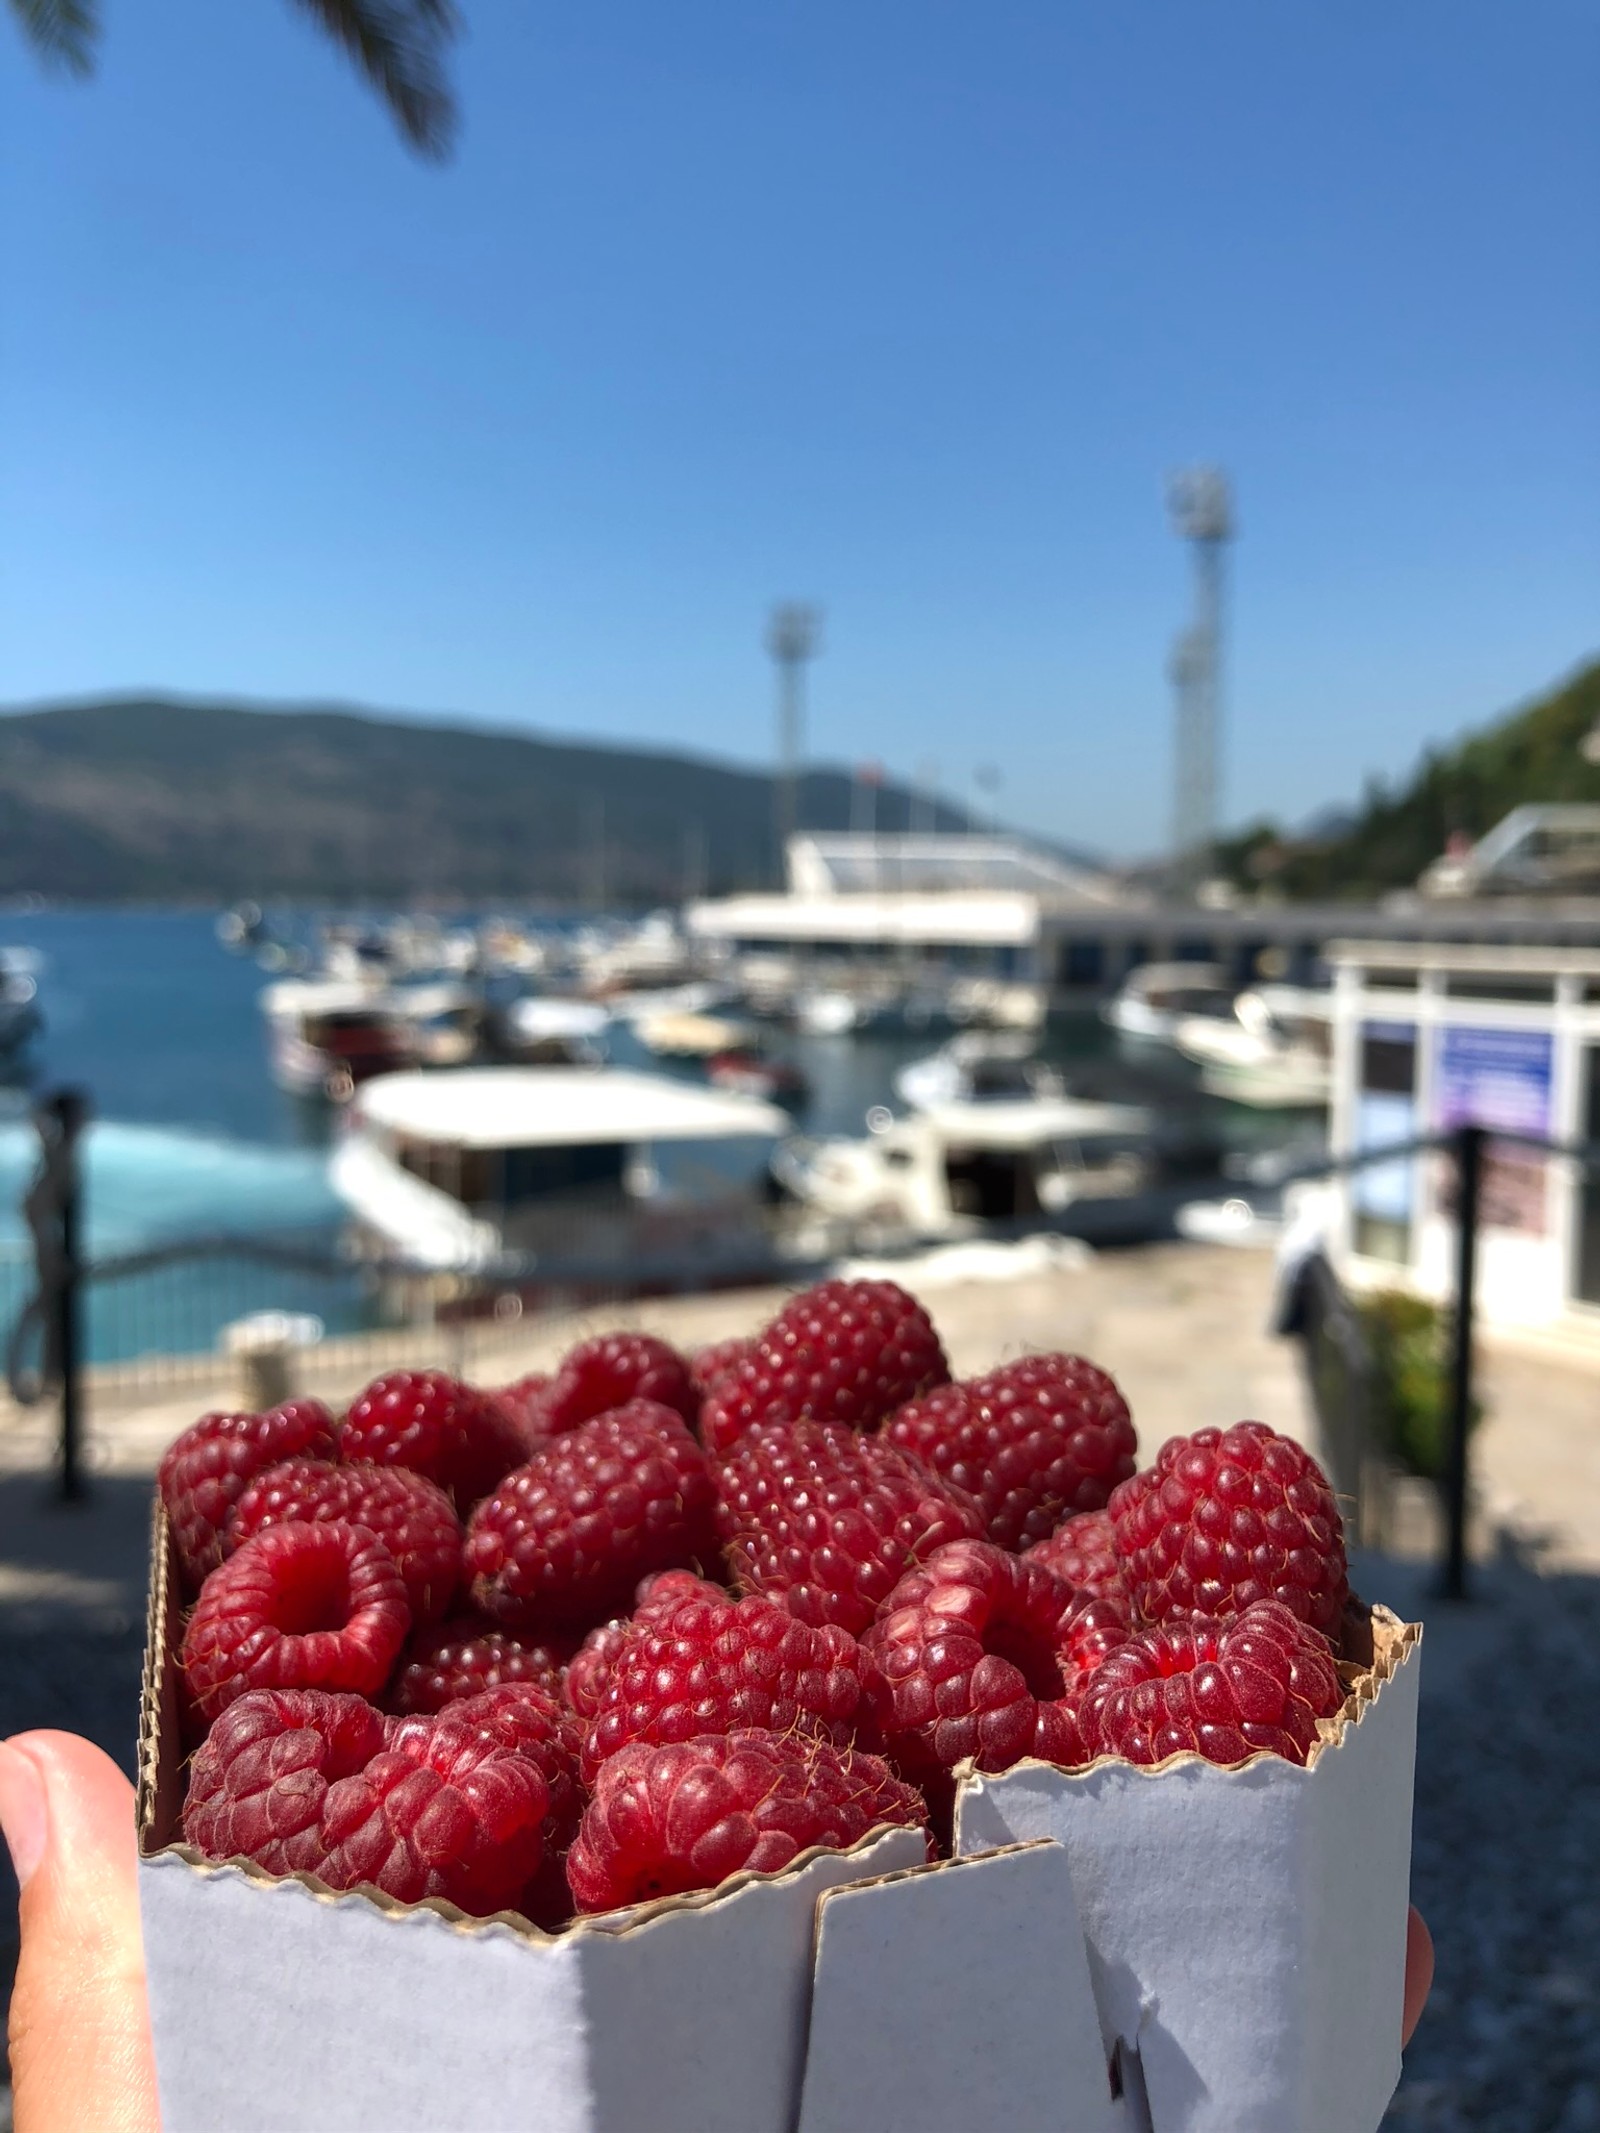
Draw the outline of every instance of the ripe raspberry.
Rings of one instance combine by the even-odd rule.
[[[265,1528],[289,1522],[339,1521],[367,1529],[385,1545],[404,1581],[414,1625],[437,1623],[449,1607],[460,1581],[462,1530],[449,1498],[435,1484],[402,1467],[344,1466],[308,1459],[283,1462],[257,1477],[241,1496],[227,1535],[229,1552]]]
[[[569,1639],[531,1636],[507,1630],[468,1612],[415,1632],[401,1655],[389,1693],[388,1706],[396,1712],[430,1714],[455,1701],[512,1683],[531,1682],[558,1694],[561,1671],[574,1650]]]
[[[554,1439],[473,1513],[464,1554],[477,1606],[508,1626],[568,1626],[583,1629],[626,1604],[639,1578],[652,1571],[715,1560],[714,1489],[706,1459],[678,1414],[653,1402],[637,1400]]]
[[[1193,1616],[1140,1633],[1109,1655],[1090,1679],[1080,1700],[1079,1717],[1089,1754],[1113,1754],[1140,1765],[1154,1764],[1188,1750],[1219,1764],[1235,1764],[1263,1749],[1303,1765],[1317,1734],[1317,1720],[1338,1712],[1344,1696],[1326,1640],[1277,1601],[1259,1601],[1226,1620]]]
[[[438,1371],[399,1371],[375,1379],[351,1405],[340,1432],[340,1456],[345,1462],[400,1466],[421,1474],[451,1492],[463,1514],[526,1455],[509,1417],[487,1396]]]
[[[665,1341],[643,1333],[616,1332],[586,1340],[570,1350],[541,1398],[542,1420],[550,1434],[559,1434],[641,1398],[672,1408],[688,1425],[698,1420],[699,1402],[685,1359]]]
[[[338,1522],[303,1522],[271,1526],[246,1542],[207,1579],[184,1635],[182,1662],[188,1689],[205,1716],[212,1719],[246,1691],[257,1688],[317,1688],[375,1696],[382,1688],[412,1622],[402,1576],[382,1542],[362,1528]]]
[[[305,1691],[257,1691],[241,1698],[219,1719],[195,1758],[183,1820],[186,1838],[213,1860],[247,1856],[273,1873],[309,1872],[336,1890],[369,1883],[402,1902],[442,1898],[477,1916],[516,1905],[539,1869],[550,1797],[537,1763],[473,1721],[469,1702],[429,1720],[387,1721],[357,1697]]]
[[[984,1511],[990,1540],[1007,1549],[1020,1550],[1048,1535],[1064,1515],[1101,1509],[1117,1483],[1134,1472],[1135,1434],[1126,1402],[1110,1375],[1082,1358],[1061,1353],[1028,1356],[975,1379],[938,1388],[898,1410],[883,1426],[884,1435],[974,1495]]]
[[[668,1611],[682,1599],[693,1598],[731,1606],[732,1594],[689,1571],[674,1570],[650,1575],[639,1584],[633,1616],[613,1619],[590,1631],[569,1664],[562,1685],[568,1706],[584,1721],[591,1720],[598,1711],[617,1659],[644,1623]]]
[[[719,1523],[731,1567],[741,1588],[780,1597],[792,1613],[814,1626],[832,1622],[859,1636],[907,1569],[947,1542],[984,1533],[982,1513],[970,1497],[885,1441],[836,1425],[801,1423],[758,1429],[740,1441],[718,1474]]]
[[[548,1373],[530,1373],[507,1386],[496,1389],[486,1396],[497,1405],[509,1422],[526,1458],[541,1446],[551,1433],[544,1415],[544,1397],[552,1381]]]
[[[846,1746],[853,1736],[864,1690],[862,1656],[854,1638],[833,1625],[813,1629],[771,1601],[752,1596],[736,1603],[685,1599],[640,1623],[615,1660],[584,1746],[583,1769],[591,1781],[600,1764],[634,1740],[668,1743],[755,1728],[782,1734],[805,1730]]]
[[[1141,1614],[1152,1623],[1190,1615],[1229,1616],[1263,1599],[1277,1600],[1331,1638],[1337,1635],[1348,1592],[1342,1522],[1332,1490],[1317,1464],[1300,1446],[1258,1422],[1242,1422],[1225,1431],[1212,1428],[1166,1442],[1151,1469],[1118,1487],[1109,1506],[1125,1580]]]
[[[755,1353],[756,1342],[746,1337],[732,1337],[701,1348],[689,1356],[688,1365],[692,1382],[698,1394],[703,1398],[710,1394],[735,1368]]]
[[[1081,1597],[1045,1570],[984,1542],[960,1542],[940,1550],[898,1584],[880,1620],[863,1637],[862,1648],[879,1672],[868,1680],[888,1755],[908,1777],[931,1780],[969,1758],[983,1771],[1002,1771],[1028,1755],[1066,1768],[1087,1759],[1075,1708],[1084,1681],[1128,1633],[1125,1615],[1113,1603]]]
[[[1098,1510],[1069,1516],[1050,1536],[1025,1550],[1025,1559],[1042,1565],[1078,1591],[1086,1591],[1123,1602],[1131,1608],[1131,1600],[1115,1548],[1110,1512]]]
[[[811,1847],[849,1848],[877,1826],[926,1827],[926,1804],[875,1756],[804,1738],[745,1732],[670,1744],[635,1743],[604,1764],[568,1860],[568,1880],[580,1910],[592,1912],[710,1887],[742,1869],[777,1874]]]
[[[807,1290],[790,1302],[755,1341],[752,1354],[736,1363],[704,1401],[701,1436],[711,1451],[724,1456],[756,1423],[810,1420],[867,1430],[907,1401],[949,1379],[948,1365],[936,1332],[919,1302],[889,1281],[830,1281]]]
[[[206,1414],[169,1445],[158,1470],[158,1488],[169,1519],[187,1591],[196,1592],[205,1576],[223,1560],[225,1530],[239,1497],[258,1473],[292,1456],[337,1457],[334,1419],[320,1401],[299,1399],[261,1414]]]
[[[552,1684],[514,1680],[451,1703],[447,1714],[483,1741],[535,1762],[550,1794],[545,1837],[548,1846],[563,1854],[575,1835],[584,1798],[579,1773],[581,1730]],[[434,1719],[427,1715],[411,1715],[391,1721],[388,1744],[403,1747],[413,1739],[427,1740]]]

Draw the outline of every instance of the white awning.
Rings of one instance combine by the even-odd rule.
[[[352,1104],[352,1120],[423,1140],[480,1148],[622,1144],[738,1138],[778,1138],[790,1130],[786,1115],[772,1104],[621,1068],[504,1067],[436,1073],[406,1072],[376,1077],[359,1088]]]

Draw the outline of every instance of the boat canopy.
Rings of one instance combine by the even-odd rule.
[[[751,1098],[624,1069],[549,1067],[466,1068],[445,1074],[406,1072],[378,1076],[361,1086],[354,1107],[358,1120],[398,1134],[475,1149],[778,1137],[789,1131],[789,1120],[778,1108]]]
[[[1020,1149],[1060,1140],[1119,1135],[1143,1135],[1152,1124],[1150,1111],[1141,1107],[1063,1098],[1030,1097],[1013,1101],[950,1101],[930,1103],[918,1114],[918,1122],[947,1143],[968,1147]]]

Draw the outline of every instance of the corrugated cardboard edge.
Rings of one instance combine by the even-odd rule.
[[[368,1884],[337,1891],[308,1873],[274,1874],[243,1855],[216,1862],[175,1835],[181,1820],[183,1761],[178,1686],[182,1622],[179,1568],[166,1511],[157,1494],[152,1519],[152,1552],[146,1653],[143,1672],[138,1750],[137,1825],[141,1860],[173,1859],[200,1875],[233,1874],[268,1892],[296,1883],[323,1904],[366,1904],[396,1918],[427,1910],[466,1936],[501,1928],[534,1945],[556,1945],[582,1933],[614,1935],[643,1931],[666,1916],[715,1908],[733,1901],[748,1886],[789,1879],[823,1855],[853,1857],[871,1850],[890,1825],[878,1825],[847,1848],[811,1846],[775,1875],[744,1869],[713,1888],[575,1919],[556,1933],[547,1932],[514,1911],[472,1916],[441,1897],[407,1904]]]

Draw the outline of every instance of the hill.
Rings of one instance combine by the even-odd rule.
[[[1271,890],[1291,899],[1367,898],[1414,884],[1425,867],[1443,852],[1453,832],[1478,839],[1516,805],[1532,802],[1600,802],[1600,765],[1586,760],[1580,745],[1600,721],[1600,662],[1596,660],[1555,688],[1452,747],[1427,750],[1414,774],[1392,792],[1373,780],[1358,807],[1329,834],[1292,837],[1269,822],[1258,823],[1218,848],[1222,870],[1243,887]]]
[[[147,697],[106,700],[0,714],[0,896],[32,892],[78,900],[292,898],[381,902],[523,900],[645,905],[704,888],[712,893],[771,882],[777,874],[772,777],[687,755],[568,743],[514,733],[389,719],[340,708],[261,708]],[[851,778],[840,768],[811,767],[800,780],[799,821],[808,828],[849,827]],[[886,783],[877,789],[876,826],[904,830],[916,804],[907,789]],[[969,827],[961,810],[940,806],[939,828]]]

